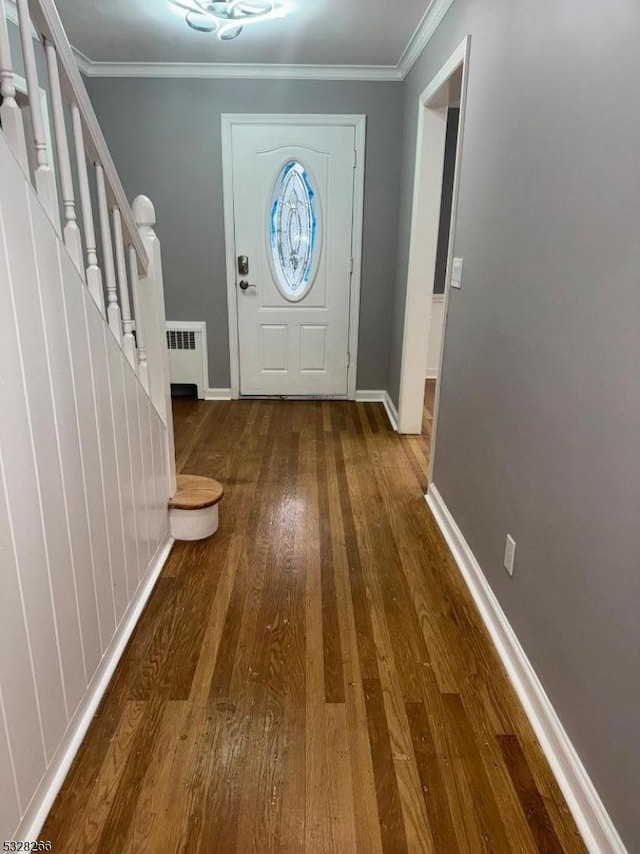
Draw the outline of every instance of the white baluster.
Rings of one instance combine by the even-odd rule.
[[[78,177],[86,254],[86,282],[89,291],[103,315],[105,314],[102,280],[101,272],[97,262],[96,242],[85,152],[81,115],[78,106],[74,103],[71,108]]]
[[[135,340],[133,334],[133,322],[131,314],[124,246],[122,228],[121,214],[118,207],[114,207],[113,212],[114,242],[115,244],[117,275],[122,317],[122,326],[123,330],[122,345],[125,355],[134,369],[136,368],[135,357]]]
[[[95,163],[98,204],[98,208],[107,295],[107,319],[112,332],[119,342],[121,340],[122,331],[120,309],[118,304],[113,251],[109,219],[109,212],[103,166],[99,163]]]
[[[80,230],[77,223],[74,192],[60,81],[57,53],[54,45],[50,41],[45,42],[50,88],[54,131],[57,150],[65,221],[63,231],[65,244],[79,270],[83,270],[82,245]]]
[[[131,290],[133,298],[135,318],[137,351],[138,356],[137,373],[146,391],[149,392],[149,373],[146,349],[144,335],[144,323],[142,306],[143,302],[141,298],[140,287],[138,276],[138,262],[136,250],[133,246],[129,246],[129,265],[131,286]]]
[[[28,163],[22,113],[16,101],[16,91],[14,85],[11,53],[4,7],[2,0],[0,0],[0,98],[2,102],[0,106],[0,119],[3,131],[14,154],[18,160],[23,170],[28,174]]]
[[[58,230],[60,230],[59,212],[57,202],[54,176],[50,167],[45,136],[39,85],[32,34],[32,28],[28,5],[28,0],[17,0],[18,17],[27,85],[29,104],[34,140],[36,161],[35,178],[35,188],[47,213]]]

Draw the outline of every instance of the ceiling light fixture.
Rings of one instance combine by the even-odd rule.
[[[185,11],[185,20],[188,26],[197,31],[209,33],[216,32],[220,40],[229,41],[238,37],[246,25],[284,14],[283,10],[279,8],[277,0],[168,0],[171,4]]]

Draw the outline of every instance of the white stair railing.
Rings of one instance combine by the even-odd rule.
[[[29,98],[29,107],[33,132],[33,145],[35,149],[36,166],[35,171],[35,186],[42,203],[53,223],[59,227],[59,213],[57,206],[54,175],[49,163],[50,154],[47,149],[41,103],[39,96],[39,85],[28,0],[17,0],[18,17],[25,73]]]
[[[51,95],[52,113],[63,204],[63,216],[64,220],[63,233],[65,243],[78,269],[82,270],[82,247],[80,230],[77,222],[71,163],[65,121],[58,63],[55,47],[51,42],[46,42],[47,65]]]
[[[17,103],[11,54],[7,23],[3,8],[0,8],[0,121],[2,128],[10,146],[24,171],[28,170],[28,163],[22,113]]]
[[[170,474],[169,495],[174,492],[173,432],[166,341],[163,286],[159,244],[155,229],[155,210],[146,196],[136,199],[134,216],[114,165],[53,0],[16,0],[17,18],[6,16],[6,0],[0,0],[0,122],[4,136],[26,176],[32,181],[29,163],[33,162],[33,185],[45,210],[83,278],[90,293],[126,357],[149,394],[166,427]],[[14,85],[15,64],[12,58],[8,26],[18,25],[33,139],[25,139],[24,124]],[[44,52],[55,150],[49,150],[41,101],[36,52],[38,35]],[[95,174],[96,198],[92,198],[88,163],[92,164]],[[75,157],[71,158],[67,126],[71,127]],[[74,173],[79,195],[79,224],[74,187]],[[97,210],[100,243],[97,239],[93,211]]]

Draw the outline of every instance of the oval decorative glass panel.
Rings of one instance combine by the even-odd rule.
[[[271,257],[276,283],[287,300],[297,301],[303,298],[313,284],[318,253],[318,237],[319,227],[316,195],[304,166],[299,161],[289,161],[283,168],[276,182],[271,203],[270,228],[270,241]]]

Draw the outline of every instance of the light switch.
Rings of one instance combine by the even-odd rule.
[[[452,262],[451,283],[451,287],[459,289],[462,287],[463,265],[464,262],[462,258],[453,258]]]

